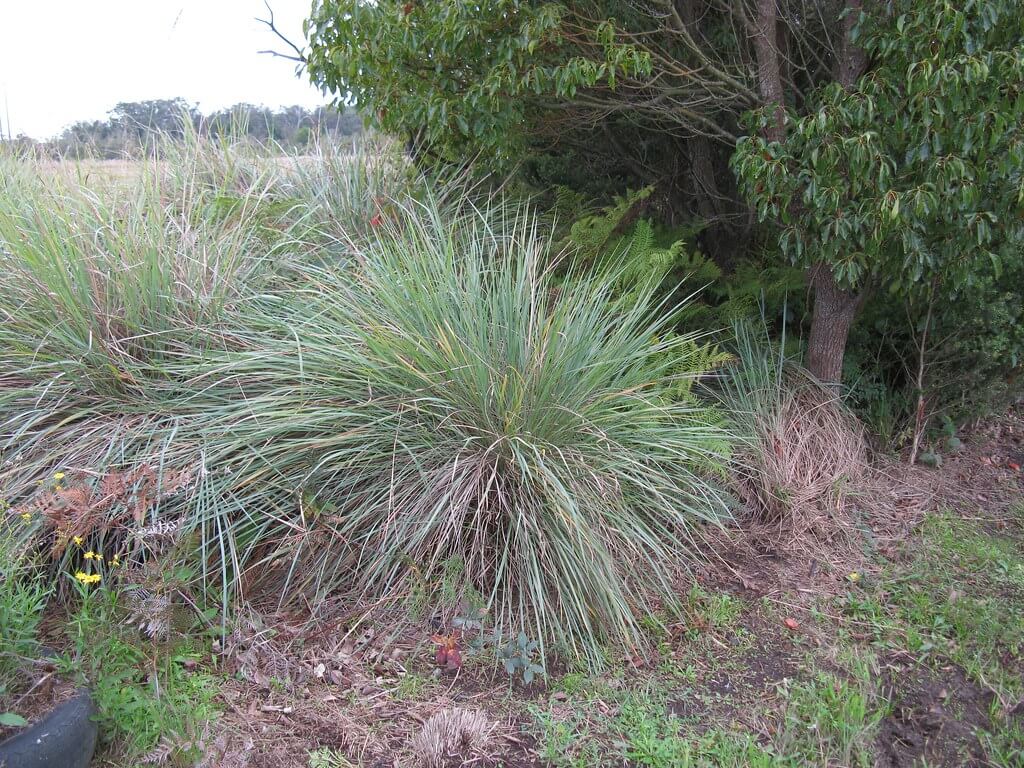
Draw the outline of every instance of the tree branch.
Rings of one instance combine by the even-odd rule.
[[[270,49],[258,51],[261,54],[266,54],[303,64],[307,64],[307,59],[302,49],[293,42],[276,28],[274,14],[268,0],[264,0],[264,2],[269,14],[269,19],[265,19],[255,16],[255,20],[267,26],[273,34],[290,47],[295,53],[294,55],[280,52]]]

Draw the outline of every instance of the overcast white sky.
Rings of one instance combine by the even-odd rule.
[[[77,120],[102,118],[117,102],[179,97],[195,102],[206,112],[240,102],[278,106],[297,104],[312,107],[328,102],[306,79],[295,78],[293,62],[256,53],[271,46],[284,50],[266,27],[253,20],[257,16],[267,17],[263,0],[0,0],[0,122],[6,135],[9,111],[11,133],[46,139]],[[301,24],[311,7],[311,0],[271,0],[278,27],[294,41],[301,42]]]

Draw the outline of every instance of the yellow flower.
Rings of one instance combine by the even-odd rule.
[[[96,553],[92,551],[89,551],[84,554],[84,558],[87,560],[93,560],[102,561],[104,557],[100,554]]]
[[[850,582],[854,583],[858,583],[861,579],[861,575],[857,572],[851,572],[847,577]]]
[[[113,566],[117,566],[120,564],[119,557],[116,553],[112,559],[111,564]]]
[[[83,541],[82,537],[78,536],[74,536],[73,539],[74,544],[78,546],[82,546],[83,542]]]
[[[31,514],[27,512],[20,514],[21,519],[26,522],[30,522],[31,520]]]
[[[56,484],[54,487],[55,492],[56,491],[60,491],[64,489],[63,488],[60,484]]]
[[[90,574],[82,571],[75,572],[75,578],[80,582],[87,585],[97,583],[101,581],[101,574]]]
[[[53,475],[55,480],[61,480],[65,478],[66,474],[62,472],[58,472]]]

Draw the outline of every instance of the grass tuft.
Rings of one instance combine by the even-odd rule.
[[[739,494],[756,516],[796,537],[828,517],[828,533],[840,522],[845,496],[856,487],[868,464],[863,430],[835,395],[783,355],[769,337],[748,323],[736,326],[737,363],[724,369],[718,380],[720,396],[744,440],[738,447],[734,478]]]

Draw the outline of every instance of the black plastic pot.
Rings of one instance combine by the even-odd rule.
[[[93,719],[96,709],[89,692],[83,691],[70,700],[58,706],[42,719],[0,744],[0,768],[86,768],[92,758],[97,738],[97,726]]]

